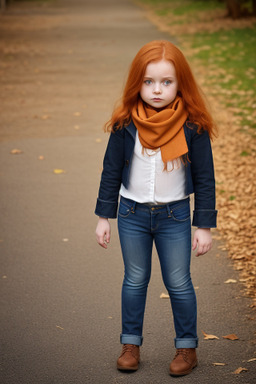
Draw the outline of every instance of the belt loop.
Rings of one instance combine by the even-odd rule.
[[[172,211],[170,207],[170,204],[166,204],[167,214],[168,212],[168,217],[171,217],[172,215]]]
[[[133,203],[131,207],[131,213],[135,213],[135,212],[136,208],[135,210],[136,206],[136,201],[133,201]]]

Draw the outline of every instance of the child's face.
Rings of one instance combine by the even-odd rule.
[[[143,84],[140,91],[140,95],[143,101],[149,105],[155,108],[163,108],[172,102],[176,97],[178,89],[178,85],[175,68],[173,64],[165,59],[157,62],[152,62],[147,65],[145,73],[144,78]]]

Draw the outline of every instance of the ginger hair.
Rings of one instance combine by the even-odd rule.
[[[163,59],[171,62],[175,67],[178,84],[178,95],[182,97],[185,108],[188,113],[188,121],[197,125],[199,133],[206,129],[211,139],[216,135],[216,126],[206,105],[205,98],[195,79],[188,63],[183,54],[175,45],[168,41],[162,40],[156,40],[146,44],[139,50],[131,64],[128,76],[120,103],[114,109],[110,120],[105,125],[105,131],[111,131],[122,128],[122,126],[130,124],[132,110],[136,104],[140,95],[140,91],[142,86],[147,65],[152,62],[156,62]]]

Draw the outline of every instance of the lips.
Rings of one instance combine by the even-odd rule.
[[[156,102],[162,101],[162,99],[160,98],[153,98],[152,100]]]

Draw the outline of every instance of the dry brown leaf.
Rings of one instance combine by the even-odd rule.
[[[235,374],[239,374],[243,372],[248,371],[248,369],[241,367],[237,368],[233,373]]]
[[[54,169],[53,173],[54,171],[54,174],[61,174],[66,173],[66,171],[62,169]]]
[[[23,153],[22,150],[18,149],[12,149],[10,152],[10,154],[16,154],[14,155],[18,154],[22,154]]]
[[[230,335],[222,336],[224,339],[233,340],[239,340],[239,338],[234,334],[228,334]]]
[[[42,115],[41,118],[42,120],[46,120],[50,118],[50,116],[48,115]]]
[[[229,279],[224,282],[226,284],[234,283],[237,283],[237,280],[233,279]]]
[[[204,336],[205,341],[206,340],[219,339],[217,336],[209,334],[206,334],[203,330],[202,332]]]
[[[256,358],[251,358],[253,359],[249,359],[248,362],[251,362],[256,361]]]
[[[216,363],[211,363],[215,366],[225,366],[226,364],[227,363],[222,363],[214,362]]]
[[[161,293],[160,298],[161,299],[169,299],[169,295],[165,293]]]

